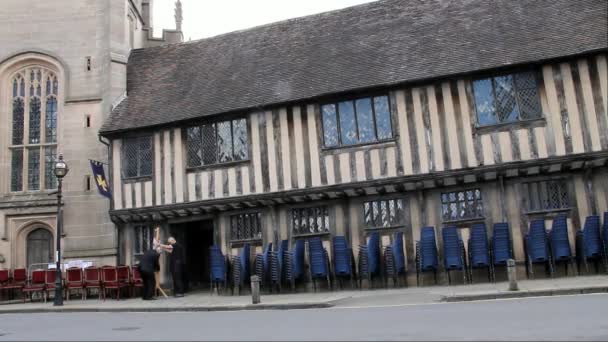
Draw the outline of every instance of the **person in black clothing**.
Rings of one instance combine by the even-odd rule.
[[[158,251],[154,249],[150,249],[144,253],[140,261],[139,267],[141,276],[143,281],[142,300],[150,300],[154,299],[155,283],[155,277],[154,273],[160,270],[159,259],[160,255]]]
[[[170,258],[169,262],[173,280],[173,292],[176,297],[184,297],[184,275],[183,277],[185,266],[185,256],[183,247],[172,237],[168,238],[168,242],[171,247],[169,248],[170,254]]]

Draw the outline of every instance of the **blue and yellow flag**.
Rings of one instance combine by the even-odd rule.
[[[112,195],[110,189],[109,184],[105,176],[103,165],[101,162],[90,160],[90,162],[95,182],[97,185],[100,194],[112,200]]]

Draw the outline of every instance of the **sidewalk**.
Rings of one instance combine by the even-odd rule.
[[[324,308],[333,307],[352,308],[370,306],[386,306],[433,303],[539,296],[591,293],[608,293],[608,276],[603,275],[519,281],[520,291],[514,292],[507,291],[508,283],[484,283],[469,285],[415,287],[404,288],[369,290],[325,291],[314,293],[281,294],[277,295],[262,294],[262,304],[252,305],[250,296],[225,296],[211,295],[207,292],[194,293],[182,298],[159,299],[155,301],[143,301],[139,298],[119,300],[109,299],[102,301],[96,299],[64,301],[64,307],[54,307],[51,302],[20,303],[4,304],[0,305],[0,313],[61,312],[157,312],[180,311],[222,311],[245,310],[278,310]]]

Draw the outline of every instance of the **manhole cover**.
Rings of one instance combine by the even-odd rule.
[[[116,327],[118,328],[114,328],[111,330],[118,331],[131,331],[138,330],[141,328],[137,327]]]

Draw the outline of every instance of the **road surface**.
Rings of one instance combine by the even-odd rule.
[[[0,314],[0,340],[45,340],[66,341],[105,340],[299,340],[573,340],[608,340],[608,294],[600,294],[461,303],[369,306],[373,303],[351,306],[346,302],[339,307],[326,309],[275,311],[137,313],[61,313],[39,314]]]

